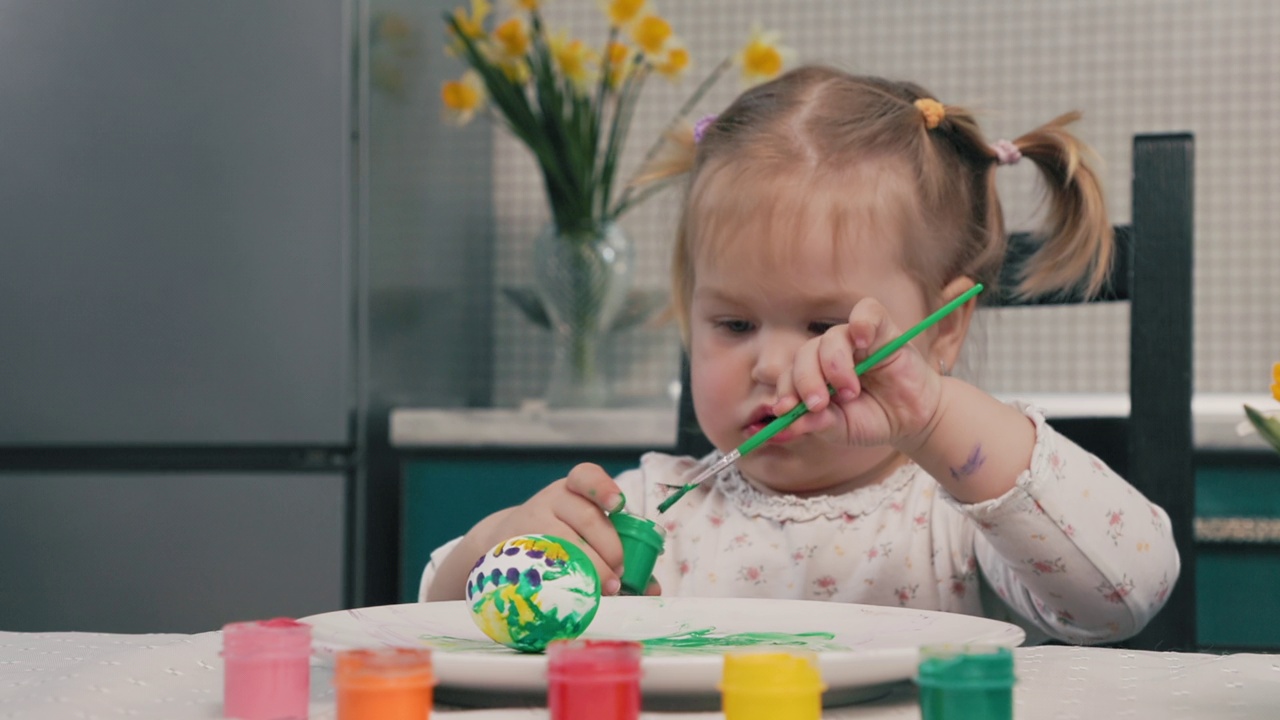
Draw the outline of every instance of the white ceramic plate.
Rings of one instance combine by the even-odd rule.
[[[1008,623],[965,615],[898,608],[813,601],[698,598],[606,597],[584,637],[641,640],[648,646],[643,662],[642,688],[647,707],[704,706],[717,699],[723,654],[739,643],[755,647],[781,645],[815,651],[828,690],[823,703],[830,705],[865,699],[870,691],[914,676],[920,646],[943,644],[988,644],[1015,647],[1026,638],[1022,629]],[[303,619],[312,625],[314,646],[323,654],[350,647],[431,646],[440,699],[460,704],[483,705],[537,702],[545,695],[545,655],[517,653],[491,641],[473,624],[464,601],[383,606],[334,612]]]

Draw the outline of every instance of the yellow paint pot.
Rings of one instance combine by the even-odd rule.
[[[821,720],[822,694],[826,688],[821,679],[815,654],[807,652],[744,651],[725,654],[724,658],[722,680],[719,687],[722,697],[722,707],[726,720]]]

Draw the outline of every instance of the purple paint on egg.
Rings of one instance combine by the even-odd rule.
[[[526,551],[527,556],[535,559],[542,558],[545,554],[545,552],[541,550],[534,549]]]
[[[515,546],[507,548],[504,552],[504,554],[509,556],[517,554],[520,552],[520,548]]]
[[[482,573],[478,573],[475,580],[475,584],[478,591],[483,589],[485,579],[485,575]]]
[[[507,580],[509,583],[514,585],[519,583],[520,573],[517,568],[512,567],[507,570],[506,575]]]
[[[530,586],[535,588],[541,586],[541,576],[536,568],[531,568],[527,571],[527,575]]]
[[[491,578],[492,582],[496,585],[500,582],[502,575],[501,570],[495,568],[491,574]]]

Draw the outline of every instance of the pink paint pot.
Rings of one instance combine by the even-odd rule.
[[[309,709],[311,630],[309,625],[285,617],[270,620],[232,623],[223,627],[224,689],[224,716],[238,720],[290,720],[307,718]]]
[[[547,648],[548,707],[551,720],[636,720],[639,715],[641,700],[640,688],[642,644],[631,641],[574,639],[553,641]]]

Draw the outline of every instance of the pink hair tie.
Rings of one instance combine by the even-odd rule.
[[[693,136],[695,143],[700,143],[707,128],[717,120],[718,115],[714,114],[710,114],[704,116],[697,121],[693,128]]]
[[[1021,152],[1013,142],[1005,139],[1000,139],[991,145],[991,149],[994,151],[998,165],[1012,165],[1017,163],[1022,157]]]

